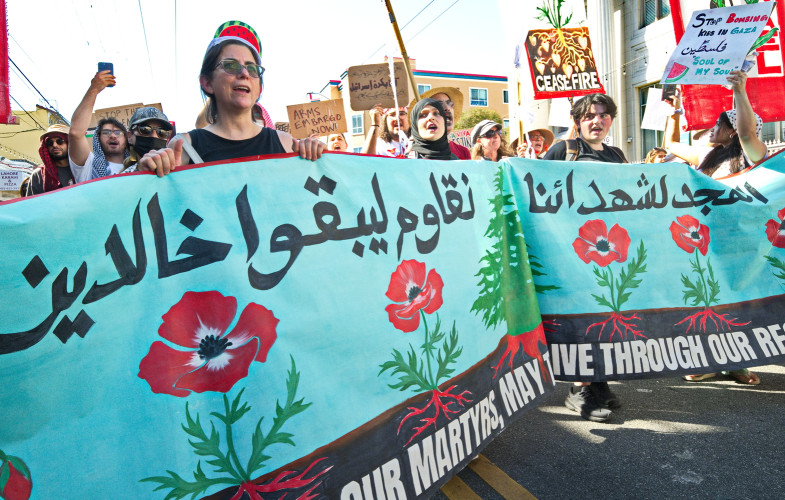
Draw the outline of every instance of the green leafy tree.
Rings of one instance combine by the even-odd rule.
[[[486,119],[489,119],[497,123],[502,123],[502,119],[498,112],[492,109],[486,108],[473,108],[463,113],[458,121],[455,125],[454,128],[458,130],[473,128],[476,124]]]

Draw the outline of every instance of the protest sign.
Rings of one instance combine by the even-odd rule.
[[[542,29],[529,31],[526,41],[526,49],[529,60],[535,99],[542,99],[585,95],[597,92],[604,93],[604,89],[600,81],[593,55],[587,27],[576,28]]]
[[[277,130],[283,131],[284,132],[289,133],[290,128],[288,122],[275,122],[273,127]]]
[[[35,498],[168,498],[203,495],[221,500],[258,492],[332,498],[367,498],[382,490],[388,498],[429,498],[523,412],[539,404],[555,380],[593,380],[656,377],[785,361],[784,307],[785,239],[779,229],[785,214],[785,160],[781,154],[728,181],[713,180],[683,165],[625,165],[510,159],[499,162],[441,162],[331,154],[309,163],[291,154],[179,169],[163,179],[144,173],[123,174],[0,205],[0,276],[5,286],[0,308],[0,457],[12,456],[22,481],[32,481]],[[73,474],[75,465],[91,474]]]
[[[343,99],[318,101],[296,105],[287,106],[289,121],[289,134],[298,139],[303,139],[313,134],[322,136],[335,133],[342,133],[347,131],[347,125],[344,108]]]
[[[403,62],[394,62],[394,81],[390,76],[390,67],[388,63],[354,66],[347,68],[348,78],[350,105],[353,111],[370,110],[378,103],[387,108],[395,107],[395,98],[396,94],[399,106],[405,106],[409,101],[407,73]]]
[[[674,110],[673,106],[667,102],[662,100],[663,89],[650,87],[647,93],[646,105],[643,117],[641,121],[641,129],[664,131],[667,119],[673,114]]]
[[[135,103],[121,106],[99,109],[94,111],[88,128],[95,128],[99,120],[106,118],[112,118],[121,122],[126,129],[129,127],[130,120],[136,110],[142,107],[154,107],[162,111],[162,107],[160,103],[150,104]]]
[[[747,92],[754,110],[766,122],[773,122],[785,120],[785,54],[785,33],[781,28],[775,33],[775,28],[780,28],[780,20],[785,18],[785,3],[777,2],[764,28],[760,31],[757,43],[764,42],[756,50],[759,54],[755,58],[756,66],[751,70],[747,85]],[[698,130],[712,127],[720,113],[733,107],[732,91],[718,85],[693,85],[682,85],[682,105],[688,125],[686,130]],[[670,0],[671,14],[677,42],[681,40],[693,11],[706,6],[707,2],[696,0]],[[774,1],[764,1],[763,5],[772,5]]]
[[[689,84],[693,83],[727,85],[727,75],[734,70],[740,70],[748,52],[768,22],[774,4],[770,2],[758,3],[696,11],[692,15],[685,31],[667,64],[661,82],[667,84]]]
[[[470,149],[473,145],[471,143],[471,129],[461,129],[455,130],[449,133],[448,138],[451,141],[464,146]]]

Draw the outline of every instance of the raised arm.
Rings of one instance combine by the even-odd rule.
[[[671,153],[692,165],[698,166],[700,160],[700,155],[701,151],[693,146],[680,143],[680,131],[681,102],[679,97],[675,96],[670,100],[676,111],[667,119],[664,135],[664,142],[663,146]]]
[[[92,149],[92,147],[86,136],[87,131],[92,115],[96,99],[99,93],[107,87],[116,83],[115,77],[107,70],[96,73],[93,78],[89,87],[85,95],[75,111],[71,121],[68,152],[72,162],[80,166],[84,165]]]
[[[757,134],[757,125],[754,113],[746,91],[747,74],[740,71],[731,71],[727,79],[732,86],[734,100],[734,104],[737,116],[737,132],[744,152],[749,160],[755,163],[765,158],[767,153],[767,146],[760,139]]]
[[[383,118],[383,109],[380,104],[376,104],[369,112],[371,123],[366,139],[361,152],[364,154],[376,154],[376,143],[380,132],[381,122]]]

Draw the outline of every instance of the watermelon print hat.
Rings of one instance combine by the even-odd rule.
[[[249,25],[243,22],[234,20],[223,23],[216,31],[214,37],[208,45],[206,52],[215,46],[228,40],[233,40],[241,42],[250,48],[255,55],[258,62],[261,63],[261,58],[262,48],[256,31]]]

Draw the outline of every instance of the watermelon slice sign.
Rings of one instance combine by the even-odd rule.
[[[689,73],[689,68],[676,62],[674,62],[669,73],[664,79],[664,83],[672,83],[677,81]]]

